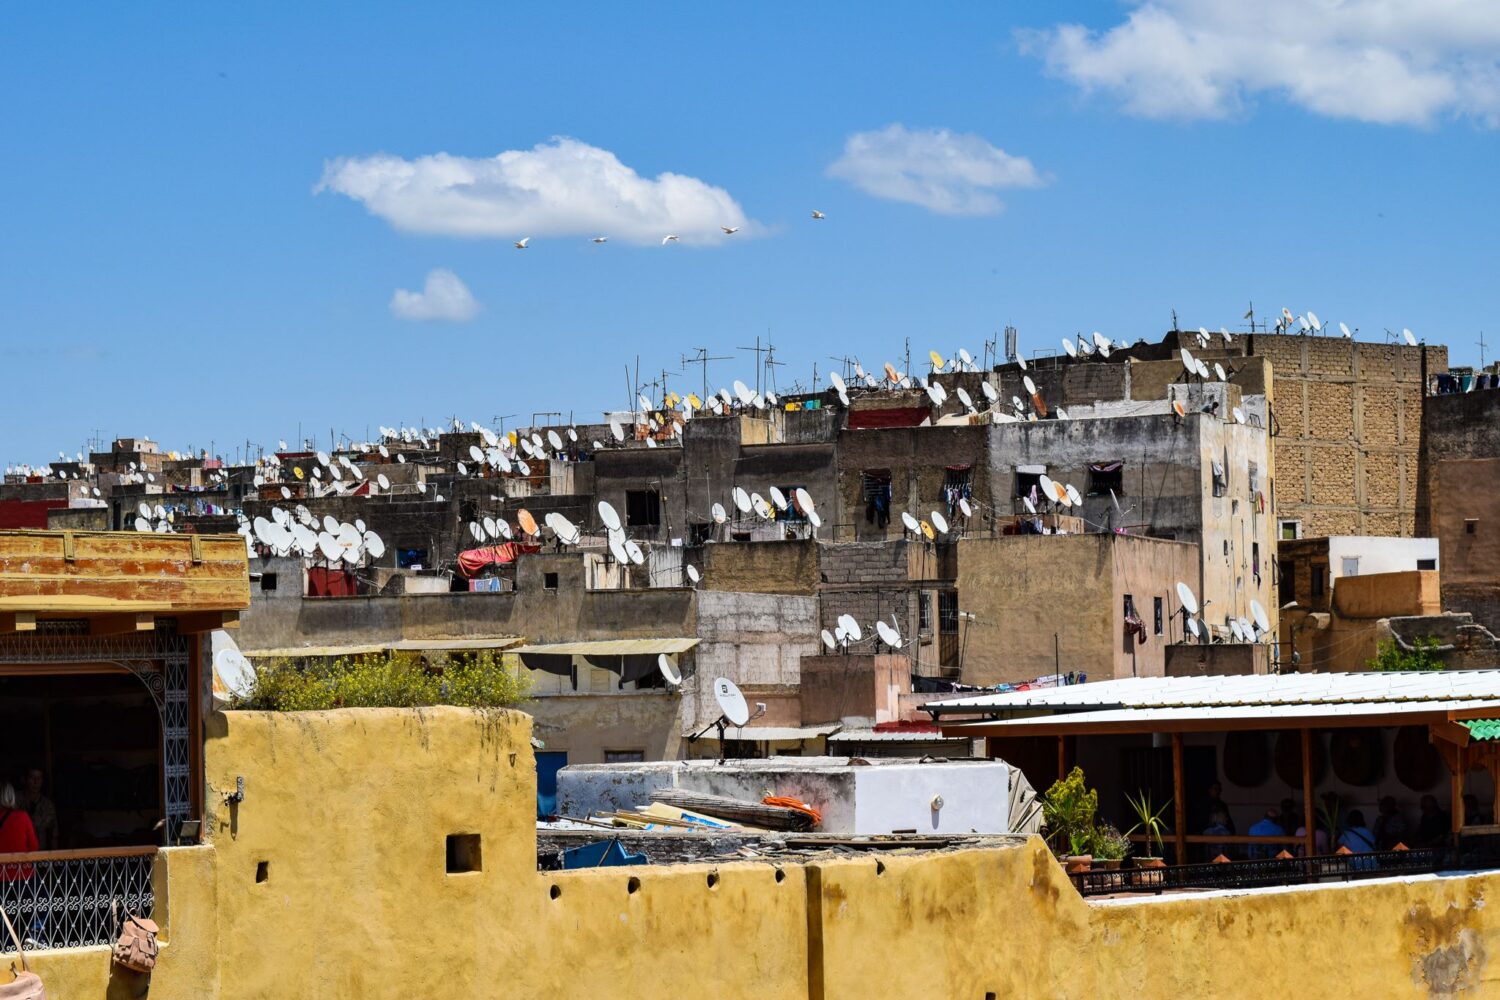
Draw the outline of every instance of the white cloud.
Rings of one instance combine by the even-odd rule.
[[[683,174],[663,173],[652,179],[641,176],[610,152],[570,138],[559,137],[528,150],[510,150],[490,158],[469,158],[440,153],[410,160],[384,154],[327,161],[317,192],[328,190],[351,197],[399,230],[425,234],[515,240],[524,237],[603,236],[643,245],[659,245],[664,234],[678,234],[683,242],[716,243],[724,238],[720,226],[741,227],[737,240],[751,235],[757,228],[727,191]]]
[[[390,311],[398,318],[419,321],[436,321],[465,322],[474,318],[480,310],[479,304],[463,281],[450,270],[436,269],[428,273],[422,292],[415,292],[403,289],[396,290],[390,302]]]
[[[1052,72],[1084,89],[1115,94],[1130,113],[1153,118],[1218,118],[1235,114],[1255,95],[1271,94],[1318,115],[1384,124],[1426,125],[1445,117],[1469,117],[1492,127],[1500,124],[1500,6],[1490,0],[1126,0],[1133,8],[1124,22],[1098,33],[1074,23],[1019,35],[1023,49],[1041,53]]]
[[[945,129],[910,130],[898,123],[877,130],[849,135],[841,157],[827,168],[830,176],[848,181],[867,194],[886,199],[910,203],[947,215],[989,215],[1000,211],[1004,206],[995,193],[1000,189],[1038,186],[1045,182],[1028,159],[1008,154],[977,135],[951,132]]]

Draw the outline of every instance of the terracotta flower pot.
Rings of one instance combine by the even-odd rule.
[[[1066,872],[1070,874],[1091,871],[1093,860],[1091,855],[1073,855],[1067,856],[1064,860]]]

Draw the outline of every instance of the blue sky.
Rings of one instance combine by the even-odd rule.
[[[1060,336],[1098,329],[1114,338],[1159,337],[1175,307],[1185,327],[1236,325],[1248,303],[1346,321],[1369,340],[1405,326],[1472,363],[1481,329],[1500,354],[1496,270],[1500,14],[1445,0],[1385,2],[1412,22],[1362,19],[1359,0],[1311,16],[1290,0],[1270,0],[1252,16],[1225,0],[1067,5],[861,5],[859,12],[806,5],[340,5],[6,5],[0,12],[0,169],[5,197],[0,253],[0,369],[8,374],[0,458],[39,463],[92,437],[150,434],[169,448],[209,446],[233,459],[236,444],[375,427],[562,410],[585,420],[626,401],[625,364],[672,370],[697,346],[737,357],[710,369],[713,384],[754,376],[745,344],[775,342],[783,388],[848,353],[869,365],[930,349],[973,351],[1010,323],[1027,351],[1056,349]],[[615,159],[643,200],[622,216],[587,165],[545,204],[522,211],[503,198],[455,213],[450,189],[369,191],[395,164],[421,170],[444,152],[463,167],[541,147],[517,161],[541,169],[581,148],[606,174]],[[473,300],[440,295],[392,307],[397,290],[419,293],[431,271],[450,270]],[[682,176],[680,197],[658,198],[661,173]],[[729,238],[713,230],[737,210],[745,228]],[[332,160],[349,168],[318,189]]]

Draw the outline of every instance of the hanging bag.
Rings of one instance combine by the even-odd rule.
[[[156,923],[148,919],[126,912],[118,938],[112,949],[112,960],[123,968],[140,973],[148,973],[154,969],[159,951],[157,939],[159,929]],[[119,917],[120,906],[117,899],[111,906],[117,921]]]
[[[14,978],[12,982],[0,984],[0,1000],[45,1000],[46,992],[42,981],[38,975],[30,970],[25,958],[23,944],[4,909],[0,907],[0,916],[16,946],[22,969],[17,971],[13,963],[11,968]]]

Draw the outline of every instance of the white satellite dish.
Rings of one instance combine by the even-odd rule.
[[[1225,370],[1220,362],[1214,362],[1213,369],[1219,381],[1227,381],[1227,375]]]
[[[144,533],[151,532],[152,528],[150,522],[144,517],[137,517],[134,522],[135,531]]]
[[[459,476],[468,476],[468,469],[465,463],[461,461],[456,463],[456,471]]]
[[[837,645],[836,641],[832,633],[827,629],[821,630],[821,640],[826,647],[831,650],[836,649]]]
[[[1236,423],[1242,424],[1246,424],[1246,418],[1244,412],[1240,407],[1237,406],[1232,408],[1232,416]]]
[[[151,505],[145,502],[140,502],[137,508],[137,512],[139,516],[148,518],[152,516],[153,512]]]
[[[916,518],[908,511],[903,511],[901,515],[902,522],[906,530],[915,533],[920,532],[920,525]]]
[[[736,379],[733,384],[733,391],[738,398],[742,405],[751,405],[755,399],[757,394],[752,390],[741,380]]]
[[[1187,618],[1187,629],[1195,639],[1200,637],[1200,629],[1199,624],[1196,618]]]
[[[1229,625],[1230,633],[1236,641],[1244,641],[1244,637],[1241,633],[1239,624],[1237,620],[1231,618]]]
[[[388,478],[385,474],[382,473],[377,475],[377,479],[376,481],[379,489],[386,491],[390,490],[390,482]]]
[[[481,542],[485,541],[485,533],[483,527],[477,523],[472,521],[468,523],[468,530],[475,540]]]
[[[1077,349],[1071,338],[1063,338],[1062,343],[1065,351],[1069,357],[1076,357],[1077,353]]]
[[[736,727],[743,726],[749,721],[750,715],[748,705],[743,695],[737,686],[727,678],[720,677],[714,679],[714,694],[725,720]]]
[[[1237,619],[1242,635],[1247,642],[1255,642],[1255,634],[1253,626],[1249,620],[1242,616]]]
[[[290,488],[286,486],[281,486],[280,492],[283,499],[290,499],[292,495]]]
[[[927,394],[934,405],[941,407],[945,398],[941,386],[936,383],[930,383],[926,389]]]
[[[947,519],[940,511],[934,510],[931,514],[930,519],[932,524],[940,534],[946,534],[949,530],[949,525]]]
[[[1251,613],[1255,624],[1257,628],[1261,633],[1265,633],[1269,632],[1269,621],[1264,608],[1257,600],[1252,599],[1250,603]]]
[[[554,451],[559,451],[563,450],[563,445],[562,438],[554,428],[547,431],[547,439]]]
[[[1037,512],[1034,504],[1029,496],[1023,496],[1022,499],[1023,504],[1030,514],[1036,514]]]
[[[623,564],[629,564],[631,560],[629,553],[625,546],[625,541],[623,537],[610,536],[608,544],[611,553],[617,563]]]
[[[404,453],[397,453],[396,460],[398,464],[406,464],[407,460]]]
[[[832,372],[829,377],[830,384],[837,392],[846,392],[846,386],[843,379],[837,372]]]
[[[806,489],[799,487],[794,491],[793,498],[795,500],[797,508],[805,515],[811,515],[816,511],[816,506],[814,501],[810,494]]]
[[[965,518],[972,517],[972,508],[968,498],[960,498],[958,502],[958,507]]]
[[[981,384],[981,391],[988,401],[993,404],[999,401],[999,395],[994,385],[987,381]]]
[[[1038,486],[1042,495],[1049,500],[1056,501],[1057,498],[1055,482],[1044,473],[1039,476]]]
[[[645,562],[644,552],[638,543],[633,540],[629,540],[624,543],[625,550],[631,563],[637,565],[641,565]]]
[[[1339,327],[1344,338],[1348,339],[1352,339],[1352,332],[1346,323],[1341,321]]]
[[[498,536],[498,529],[494,518],[490,516],[485,516],[482,521],[482,525],[486,536],[493,538]]]
[[[1418,342],[1412,331],[1407,328],[1403,328],[1402,333],[1403,338],[1408,346],[1417,346]]]
[[[1023,376],[1023,385],[1028,395],[1035,395],[1037,391],[1035,384],[1030,376],[1028,375]]]
[[[341,561],[343,553],[332,533],[323,532],[318,535],[318,551],[329,562]]]
[[[1199,605],[1196,597],[1190,587],[1184,582],[1178,581],[1176,585],[1176,591],[1182,606],[1190,616],[1199,612]]]
[[[611,433],[616,441],[623,441],[625,436],[624,429],[620,422],[615,419],[611,419],[610,424]]]
[[[221,687],[229,694],[239,697],[246,697],[253,688],[255,677],[253,665],[243,654],[233,639],[225,630],[217,629],[211,632],[211,654],[216,687]]]
[[[812,511],[809,511],[806,516],[810,525],[814,528],[820,528],[823,522],[820,514],[816,510]]]
[[[698,569],[692,565],[688,565],[686,568],[686,573],[691,583],[695,584],[699,582],[701,578],[701,575]]]
[[[622,525],[618,512],[606,501],[600,500],[597,506],[600,519],[607,529],[616,530],[620,529]]]
[[[335,534],[339,530],[340,524],[332,515],[325,515],[322,524],[322,529],[330,534]]]
[[[961,386],[956,388],[956,394],[961,404],[966,408],[973,408],[973,402],[972,398],[965,388]]]
[[[1322,324],[1315,312],[1309,310],[1306,315],[1311,327],[1315,332],[1321,330]]]
[[[899,648],[901,645],[901,638],[899,632],[893,627],[882,620],[876,622],[875,629],[881,641],[892,648]]]
[[[845,615],[841,616],[840,621],[843,627],[845,635],[853,642],[858,642],[862,640],[863,636],[862,628],[852,615]]]
[[[482,449],[477,445],[470,445],[468,452],[473,462],[477,464],[482,464],[484,460],[484,454]]]
[[[660,653],[657,662],[659,671],[667,683],[674,688],[680,686],[682,679],[681,673],[666,653]]]
[[[1082,506],[1082,498],[1076,487],[1071,484],[1067,484],[1065,488],[1065,492],[1072,506]]]
[[[727,519],[727,512],[722,503],[716,502],[712,505],[711,512],[711,516],[714,522],[721,525],[725,523]]]
[[[742,487],[736,486],[732,492],[733,501],[737,509],[742,513],[750,513],[752,509],[752,505],[750,496]]]
[[[1209,378],[1209,370],[1205,362],[1201,359],[1196,359],[1197,374],[1201,379],[1206,380]]]
[[[785,511],[788,506],[787,498],[781,490],[774,486],[768,488],[769,499],[774,506],[779,510]]]
[[[1180,349],[1181,359],[1185,369],[1189,374],[1197,374],[1197,363],[1191,352],[1185,346]]]

